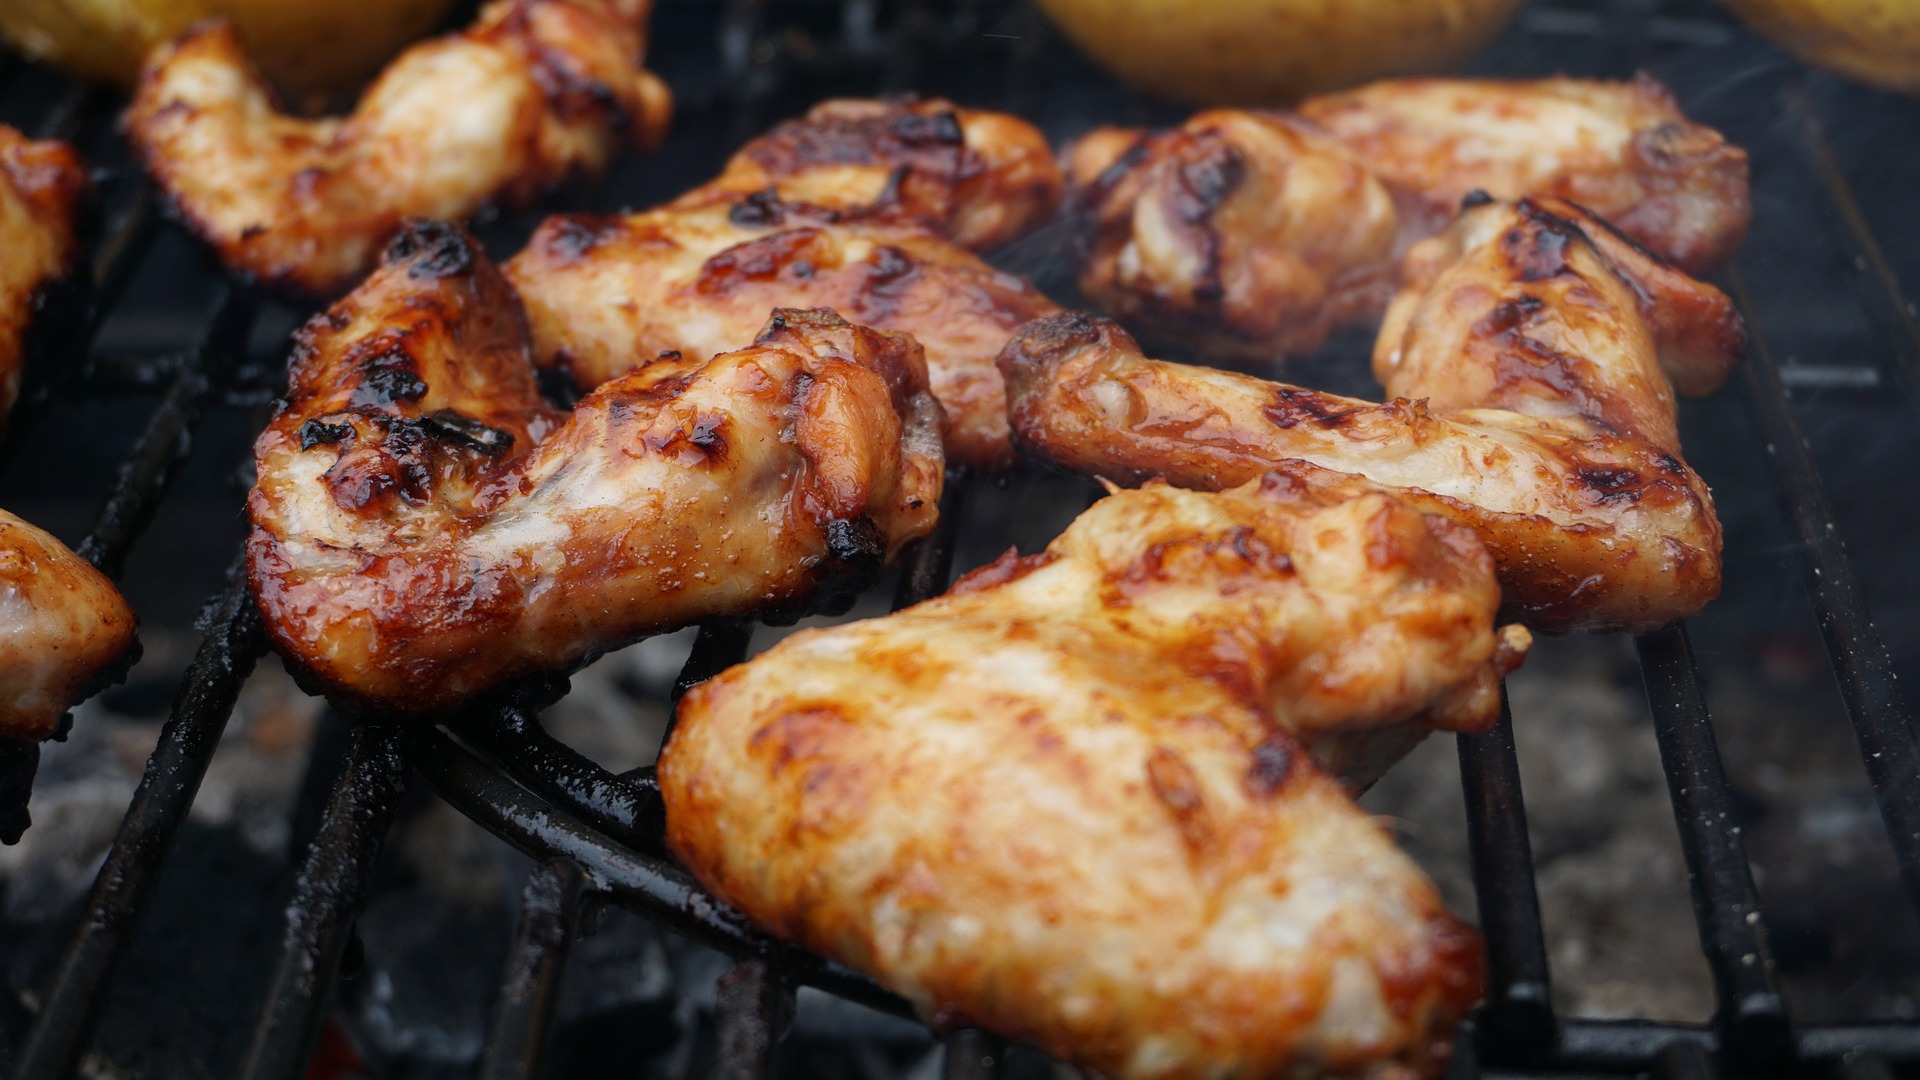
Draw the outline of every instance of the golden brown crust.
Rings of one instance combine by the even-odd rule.
[[[566,415],[545,407],[535,387],[524,322],[510,287],[458,227],[422,223],[395,238],[379,271],[297,335],[289,399],[257,442],[248,569],[267,627],[282,652],[331,691],[372,706],[401,711],[439,710],[518,674],[566,667],[634,637],[725,615],[798,613],[821,596],[864,586],[904,545],[932,528],[943,478],[938,407],[927,390],[924,363],[912,339],[849,325],[831,312],[777,311],[755,345],[710,359],[668,357],[603,384]]]
[[[21,740],[44,740],[54,732],[63,713],[94,688],[127,654],[134,641],[135,616],[107,578],[48,534],[0,510],[0,737]]]
[[[1155,486],[1116,494],[1088,509],[1040,558],[1009,557],[941,597],[886,618],[802,633],[689,692],[659,767],[672,849],[709,888],[775,933],[872,974],[938,1026],[975,1022],[1111,1078],[1437,1075],[1446,1060],[1453,1026],[1480,993],[1476,935],[1448,914],[1416,867],[1310,758],[1290,731],[1382,730],[1459,689],[1499,660],[1492,620],[1498,595],[1484,551],[1464,532],[1377,493],[1335,503],[1278,477],[1218,495]]]
[[[530,311],[537,362],[566,372],[585,390],[667,350],[702,356],[743,339],[775,307],[831,307],[864,326],[911,333],[924,347],[934,393],[946,412],[949,459],[959,464],[997,469],[1011,463],[1003,385],[992,358],[1020,324],[1058,309],[1022,278],[997,271],[966,249],[1011,239],[1045,220],[1059,199],[1061,178],[1038,130],[1011,116],[956,108],[943,100],[828,102],[747,145],[721,176],[662,208],[623,217],[551,217],[505,269]]]
[[[1073,218],[1083,246],[1082,290],[1100,309],[1184,350],[1226,359],[1257,360],[1311,351],[1336,327],[1376,316],[1392,294],[1395,263],[1408,246],[1449,226],[1470,193],[1508,200],[1534,194],[1577,202],[1662,258],[1699,273],[1728,261],[1744,238],[1750,213],[1746,155],[1713,130],[1686,120],[1659,83],[1644,75],[1628,84],[1559,79],[1525,82],[1425,79],[1390,81],[1305,101],[1297,114],[1209,109],[1169,132],[1100,128],[1065,152]]]
[[[27,329],[43,289],[67,273],[75,254],[76,215],[89,186],[84,162],[73,148],[62,142],[30,140],[14,128],[0,125],[0,431],[20,391]]]
[[[282,114],[230,25],[204,23],[150,58],[126,117],[126,131],[176,212],[236,273],[313,296],[336,296],[372,266],[383,242],[409,217],[462,219],[492,200],[517,204],[574,173],[601,170],[624,139],[651,145],[663,132],[671,106],[665,85],[641,66],[650,0],[494,0],[467,31],[418,44],[397,57],[346,118],[309,121]]]
[[[1722,537],[1705,484],[1679,457],[1669,371],[1695,390],[1716,385],[1738,353],[1739,321],[1718,291],[1659,266],[1670,278],[1648,279],[1608,255],[1597,224],[1569,204],[1527,201],[1481,207],[1410,255],[1409,284],[1390,312],[1375,361],[1393,399],[1378,405],[1239,375],[1148,360],[1117,324],[1083,315],[1056,316],[1028,326],[1001,355],[1014,431],[1021,448],[1057,464],[1127,483],[1155,476],[1206,490],[1234,486],[1280,466],[1330,492],[1386,490],[1471,527],[1495,555],[1509,612],[1537,629],[1650,628],[1697,610],[1719,593]]]
[[[1661,82],[1644,73],[1629,81],[1611,82],[1557,78],[1528,82],[1434,79],[1382,81],[1350,91],[1309,98],[1298,112],[1339,139],[1399,195],[1420,236],[1437,232],[1451,221],[1466,196],[1478,190],[1505,201],[1533,194],[1579,202],[1663,258],[1696,275],[1725,264],[1744,240],[1751,214],[1747,154],[1714,130],[1688,120]]]

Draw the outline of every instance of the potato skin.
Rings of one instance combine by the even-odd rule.
[[[1920,94],[1920,7],[1911,0],[1719,0],[1754,27],[1810,64],[1826,67],[1881,88]]]
[[[1469,58],[1504,28],[1520,0],[1036,0],[1037,4],[1079,48],[1124,79],[1145,90],[1197,105],[1272,105],[1288,103],[1303,95],[1387,76],[1438,71]]]
[[[131,86],[149,50],[174,38],[200,20],[225,15],[238,26],[253,59],[279,88],[297,97],[346,89],[372,75],[397,49],[438,26],[454,0],[382,0],[376,3],[343,3],[338,0],[7,0],[0,4],[0,37],[26,54],[91,79]]]

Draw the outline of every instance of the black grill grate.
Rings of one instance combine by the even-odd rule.
[[[544,732],[536,713],[558,687],[542,682],[451,723],[420,730],[371,721],[356,728],[302,866],[277,966],[241,1073],[259,1080],[303,1075],[383,838],[413,771],[472,819],[536,858],[481,1065],[487,1079],[539,1076],[567,952],[589,900],[608,899],[739,959],[716,995],[717,1075],[766,1077],[801,984],[901,1015],[906,1003],[856,973],[768,938],[704,895],[665,855],[659,794],[649,768],[617,776]],[[1488,734],[1458,740],[1475,887],[1489,955],[1487,1002],[1463,1034],[1456,1072],[1649,1072],[1683,1079],[1841,1067],[1863,1077],[1920,1065],[1920,1022],[1798,1026],[1790,1018],[1687,629],[1674,625],[1636,640],[1718,1010],[1709,1025],[1560,1018],[1556,1013],[1510,715]],[[1026,7],[988,0],[882,5],[876,0],[731,1],[718,6],[668,1],[659,14],[658,41],[707,41],[711,51],[661,57],[682,98],[681,137],[726,147],[826,92],[871,93],[928,86],[978,104],[1040,115],[1064,109],[1123,123],[1177,116],[1116,88],[1058,46]],[[42,423],[65,395],[161,391],[79,551],[115,577],[162,499],[209,401],[245,389],[244,356],[260,305],[243,290],[216,288],[191,349],[159,359],[106,356],[92,342],[160,231],[152,193],[129,171],[108,171],[85,281],[51,305],[36,332],[36,374],[13,428]],[[68,1076],[86,1046],[95,1008],[198,789],[241,688],[266,644],[236,563],[227,589],[204,613],[206,635],[12,1070],[22,1080]],[[1761,319],[1749,317],[1754,337],[1741,377],[1781,510],[1796,534],[1809,594],[1907,892],[1920,903],[1920,750],[1888,651],[1873,625],[1787,387],[1821,377],[1777,358]],[[1795,74],[1784,122],[1830,205],[1838,241],[1862,270],[1854,284],[1890,380],[1920,406],[1920,328],[1829,139],[1820,107]],[[1614,0],[1598,6],[1536,9],[1494,60],[1578,40],[1617,70],[1665,44],[1765,53],[1723,18],[1691,5]],[[40,109],[39,134],[102,138],[116,103],[0,54],[0,100],[62,86]],[[915,551],[899,579],[896,608],[945,589],[975,478],[951,484],[939,530]],[[753,628],[729,622],[702,627],[673,693],[746,656]],[[950,1035],[945,1077],[1002,1076],[1006,1047],[985,1032]],[[666,192],[701,179],[710,160],[669,150],[651,168]],[[29,773],[38,748],[6,747],[0,774]],[[1727,282],[1744,310],[1755,315],[1747,280],[1736,271]]]

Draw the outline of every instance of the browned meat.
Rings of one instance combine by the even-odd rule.
[[[458,227],[426,223],[401,234],[371,278],[298,334],[288,400],[255,445],[259,479],[250,498],[249,573],[271,636],[287,658],[336,694],[381,708],[416,712],[444,708],[517,674],[565,667],[639,636],[725,615],[798,613],[822,595],[865,586],[904,545],[932,528],[943,479],[938,406],[927,391],[924,364],[912,339],[849,325],[830,312],[777,311],[754,346],[706,359],[667,357],[602,385],[567,414],[545,408],[536,390],[525,322],[506,282]]]
[[[32,141],[13,128],[0,124],[0,430],[20,391],[25,335],[43,288],[66,274],[75,252],[75,216],[89,185],[83,161],[71,147],[58,141]]]
[[[230,25],[204,24],[151,58],[126,117],[126,130],[181,217],[238,273],[316,297],[338,295],[371,267],[382,245],[408,217],[463,219],[490,200],[517,203],[574,173],[599,171],[626,139],[649,145],[663,133],[671,103],[665,84],[641,66],[651,0],[493,0],[466,31],[417,44],[396,58],[345,119],[303,120],[281,113]]]
[[[1156,475],[1185,486],[1214,489],[1238,485],[1283,464],[1331,491],[1386,490],[1475,529],[1495,556],[1509,611],[1535,628],[1649,628],[1696,611],[1719,593],[1721,534],[1705,484],[1679,458],[1672,387],[1703,394],[1722,380],[1742,344],[1741,324],[1724,294],[1648,258],[1570,203],[1523,201],[1471,209],[1450,232],[1415,247],[1377,347],[1374,366],[1392,399],[1382,406],[1224,372],[1148,360],[1117,324],[1081,315],[1056,316],[1028,326],[1002,353],[1016,438],[1024,449],[1066,467],[1131,483]]]
[[[1159,485],[1115,494],[1091,507],[1040,556],[1006,558],[962,579],[948,595],[881,619],[799,633],[688,693],[659,766],[672,849],[705,885],[772,932],[874,975],[936,1025],[980,1024],[1111,1078],[1435,1076],[1445,1062],[1454,1025],[1480,992],[1476,935],[1446,912],[1420,872],[1297,741],[1395,731],[1425,711],[1474,727],[1497,712],[1497,680],[1526,647],[1524,630],[1494,631],[1498,593],[1484,549],[1465,531],[1378,493],[1332,502],[1280,474],[1229,492],[1208,495]]]
[[[1058,309],[1023,279],[993,269],[963,247],[1007,240],[1041,222],[1059,198],[1060,177],[1038,132],[1015,118],[954,108],[940,101],[881,103],[829,102],[747,146],[719,179],[660,209],[622,217],[559,216],[548,220],[505,270],[527,304],[538,362],[566,370],[586,390],[667,350],[701,356],[746,338],[774,306],[829,306],[863,325],[911,333],[925,349],[933,390],[947,413],[947,454],[958,463],[994,467],[1010,463],[1004,388],[992,358],[1020,324]]]

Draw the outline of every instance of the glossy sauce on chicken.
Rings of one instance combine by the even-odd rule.
[[[27,329],[43,289],[66,274],[75,255],[75,216],[89,186],[84,163],[73,149],[62,142],[30,140],[15,129],[0,124],[0,431],[20,392]]]

